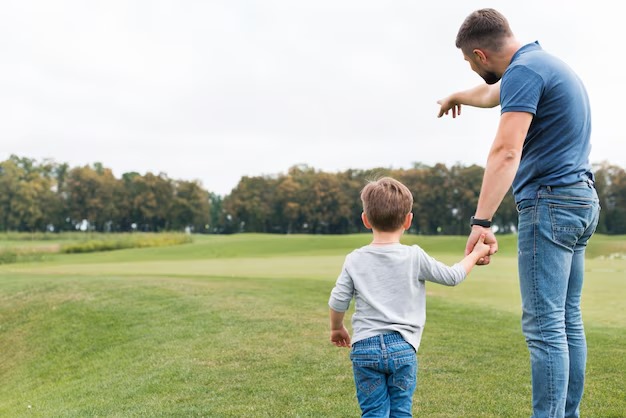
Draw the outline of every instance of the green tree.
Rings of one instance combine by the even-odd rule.
[[[67,174],[65,181],[64,191],[66,195],[66,206],[72,224],[77,227],[87,221],[91,229],[100,231],[111,230],[118,217],[118,203],[116,199],[120,185],[110,169],[103,167],[100,163],[91,167],[87,165],[71,169]]]
[[[319,172],[313,173],[313,180],[307,193],[305,205],[312,209],[309,211],[309,221],[311,225],[311,232],[316,233],[329,233],[334,234],[347,232],[350,222],[350,203],[347,196],[337,175],[329,173]]]
[[[189,227],[194,232],[205,232],[209,221],[210,212],[209,201],[209,195],[207,191],[203,189],[199,183],[194,181],[174,181],[174,196],[171,208],[171,228],[179,230]]]
[[[6,231],[13,230],[17,230],[19,222],[17,214],[14,208],[20,188],[20,180],[23,176],[23,170],[19,168],[15,161],[10,159],[0,163],[0,215],[2,230]]]
[[[350,233],[366,231],[361,219],[362,209],[363,211],[360,195],[361,191],[368,181],[374,178],[371,172],[359,170],[347,170],[338,176],[342,192],[345,196],[345,202],[348,212],[348,228],[345,232]],[[380,169],[376,172],[380,175]]]
[[[450,210],[451,212],[450,223],[446,229],[447,233],[458,235],[464,235],[469,233],[469,220],[471,216],[475,214],[484,172],[482,167],[474,165],[468,167],[458,164],[452,166],[449,172],[450,178],[450,191],[448,198],[452,206]]]
[[[55,209],[58,205],[53,192],[54,181],[51,175],[52,167],[48,163],[40,165],[34,160],[13,155],[8,159],[0,164],[0,223],[0,227],[4,230],[26,231],[45,230],[47,225],[54,220]]]
[[[224,232],[224,223],[225,223],[223,207],[223,197],[219,195],[209,191],[209,231],[206,231],[212,233],[219,233]]]
[[[169,229],[170,225],[170,211],[174,194],[174,187],[171,180],[162,172],[158,175],[148,172],[144,176],[136,175],[127,176],[130,180],[130,184],[126,183],[127,193],[131,201],[131,218],[139,230],[156,232]]]
[[[274,215],[274,219],[273,224],[277,226],[281,232],[286,233],[301,232],[301,226],[299,222],[301,208],[300,196],[301,192],[301,185],[290,174],[279,177],[277,182],[275,198]]]
[[[626,171],[620,167],[605,162],[595,167],[595,184],[600,199],[601,211],[598,231],[610,234],[626,234]]]
[[[243,176],[236,187],[232,190],[231,194],[224,199],[224,209],[226,213],[227,221],[231,224],[227,227],[235,232],[272,232],[270,221],[272,213],[272,203],[274,195],[276,181],[267,177],[251,177]]]

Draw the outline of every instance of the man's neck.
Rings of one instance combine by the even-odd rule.
[[[508,67],[512,59],[515,54],[522,46],[520,42],[515,38],[511,38],[498,54],[497,59],[496,57],[498,71],[501,76]]]

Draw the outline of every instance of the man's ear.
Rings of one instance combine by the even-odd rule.
[[[368,220],[366,215],[365,212],[362,212],[361,217],[362,221],[364,225],[367,229],[372,229],[372,227]]]
[[[408,215],[407,213],[403,226],[403,227],[406,231],[407,230],[409,229],[413,219],[413,214],[411,211]]]
[[[487,57],[484,51],[480,49],[474,49],[472,52],[477,59],[483,64],[485,64],[487,59]]]

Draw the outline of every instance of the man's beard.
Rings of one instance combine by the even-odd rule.
[[[481,74],[481,76],[487,84],[492,85],[498,82],[501,78],[501,76],[499,76],[492,72],[486,72],[483,74]]]

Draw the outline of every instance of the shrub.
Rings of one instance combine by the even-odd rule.
[[[64,245],[60,248],[62,253],[83,253],[118,250],[122,249],[167,246],[184,244],[193,242],[191,236],[186,234],[131,234],[122,236],[118,235],[112,238],[94,239]]]

